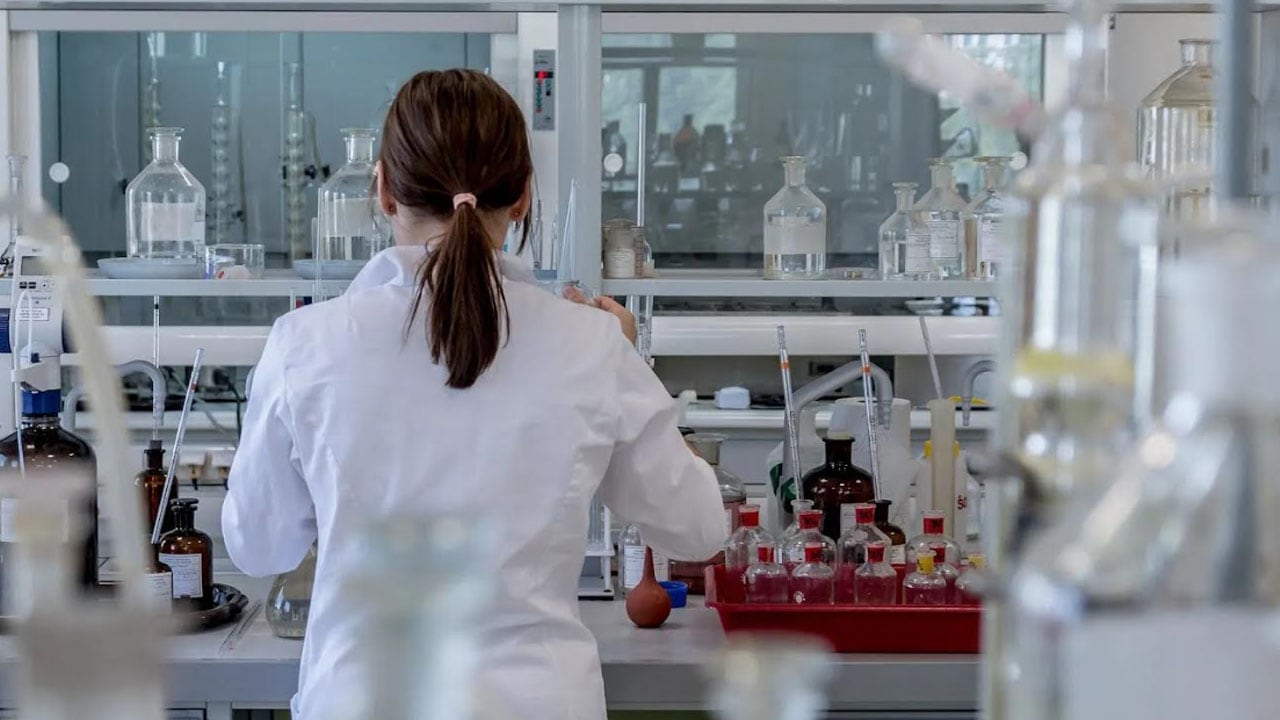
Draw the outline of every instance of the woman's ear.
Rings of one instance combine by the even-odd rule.
[[[513,222],[518,222],[527,216],[532,205],[532,176],[531,176],[519,200],[511,208],[509,220]]]
[[[392,218],[396,213],[397,205],[395,199],[390,195],[382,168],[380,160],[375,163],[375,176],[376,188],[378,196],[379,204],[384,214]]]

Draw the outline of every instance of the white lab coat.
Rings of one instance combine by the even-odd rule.
[[[516,720],[602,720],[606,715],[596,642],[577,614],[576,587],[584,552],[589,504],[597,492],[614,513],[638,525],[651,546],[673,558],[700,559],[712,556],[725,540],[718,487],[710,468],[687,450],[676,428],[677,405],[622,335],[613,316],[557,298],[534,285],[531,274],[517,261],[503,256],[504,289],[510,313],[510,335],[491,366],[469,390],[449,389],[444,368],[431,364],[421,312],[404,336],[422,248],[394,247],[373,258],[342,297],[289,313],[275,322],[257,369],[221,520],[229,556],[242,571],[256,577],[292,570],[318,538],[320,551],[294,709],[295,718],[309,720],[354,695],[353,648],[359,641],[360,608],[343,599],[337,561],[360,521],[393,514],[449,512],[481,505],[483,520],[499,534],[496,598],[480,627],[480,684]]]

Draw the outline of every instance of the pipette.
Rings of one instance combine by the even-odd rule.
[[[926,352],[929,364],[935,391],[935,396],[938,400],[943,398],[943,392],[936,357],[932,348],[930,337],[925,316],[920,316],[919,320]]]
[[[794,403],[790,363],[786,344],[785,327],[780,324],[777,328],[780,372],[783,387],[786,433],[785,440],[788,444],[792,461],[790,470],[794,478],[796,499],[803,499],[803,489],[801,481],[801,467],[798,423]],[[786,485],[782,483],[781,487]]]
[[[557,250],[556,267],[557,279],[562,282],[578,278],[573,277],[573,267],[571,249],[574,245],[572,241],[575,232],[576,218],[576,204],[578,188],[578,182],[576,178],[571,181],[564,218],[561,228],[561,234],[559,246]]]
[[[176,432],[170,463],[160,501],[159,508],[151,535],[151,542],[154,546],[159,541],[171,494],[176,469],[179,464],[180,453],[185,435],[186,427],[193,401],[204,352],[204,348],[197,348]]]
[[[874,401],[871,385],[872,379],[867,340],[865,329],[859,329],[858,334],[862,374],[862,381],[867,424],[873,495],[875,498],[879,498],[880,479],[877,433],[877,424],[873,405]]]
[[[152,362],[155,367],[160,368],[160,296],[156,294],[153,298],[153,358]],[[152,440],[159,440],[162,416],[158,415],[154,418],[152,432]],[[153,399],[153,404],[158,402],[163,403],[164,399]]]

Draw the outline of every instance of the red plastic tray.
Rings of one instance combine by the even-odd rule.
[[[816,635],[826,639],[837,653],[978,653],[980,648],[981,607],[977,605],[958,605],[939,607],[894,605],[878,606],[833,605],[829,606],[803,606],[780,604],[750,604],[720,599],[716,590],[724,585],[725,568],[707,568],[707,605],[716,610],[726,633],[749,631],[787,631]],[[905,567],[895,565],[901,579],[905,573]]]

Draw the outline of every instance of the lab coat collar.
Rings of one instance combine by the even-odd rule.
[[[397,245],[384,250],[371,259],[351,282],[348,289],[357,290],[386,285],[411,287],[417,284],[417,270],[429,250],[422,246],[401,246]],[[511,281],[533,284],[537,284],[533,273],[526,263],[517,257],[506,253],[501,253],[499,259],[499,268],[504,278]]]

